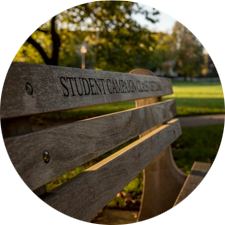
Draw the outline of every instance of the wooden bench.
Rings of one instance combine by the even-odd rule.
[[[20,176],[33,192],[49,205],[69,216],[85,221],[89,221],[118,193],[134,178],[144,169],[144,186],[141,209],[138,217],[139,221],[153,217],[171,208],[187,196],[196,187],[211,165],[196,163],[192,173],[188,177],[178,170],[173,160],[170,146],[182,133],[178,119],[173,119],[176,115],[176,108],[174,100],[161,101],[160,96],[169,95],[173,93],[170,79],[155,77],[150,71],[142,69],[136,69],[128,73],[121,73],[87,70],[71,68],[41,65],[17,63],[12,63],[7,75],[3,89],[1,103],[1,120],[3,137],[7,150],[12,162]],[[118,102],[130,101],[136,99],[136,108],[91,118],[63,124],[40,124],[34,119],[43,114]],[[49,192],[45,188],[47,183],[60,176],[96,158],[122,144],[139,136],[139,138],[87,169],[83,172]],[[187,189],[182,185],[185,184],[191,183]]]

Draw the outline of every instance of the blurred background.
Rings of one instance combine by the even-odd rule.
[[[214,64],[204,48],[196,38],[186,27],[167,15],[155,9],[137,3],[118,1],[100,1],[81,5],[67,10],[55,16],[40,27],[27,39],[15,57],[14,61],[46,64],[64,66],[81,67],[82,63],[82,55],[85,55],[85,68],[113,71],[128,72],[133,68],[141,67],[149,69],[159,76],[165,76],[189,78],[210,77],[218,77]]]
[[[156,9],[132,2],[116,1],[102,1],[82,5],[71,8],[55,16],[37,29],[25,42],[15,56],[14,61],[21,62],[45,64],[99,70],[123,72],[128,72],[135,68],[143,68],[151,70],[158,76],[171,78],[173,83],[174,95],[165,97],[164,99],[175,98],[179,117],[183,119],[193,117],[195,118],[194,126],[183,126],[183,134],[173,145],[173,154],[177,165],[183,172],[188,174],[194,161],[208,162],[213,163],[220,145],[224,127],[223,122],[218,124],[207,123],[199,124],[200,116],[212,116],[224,115],[224,101],[222,88],[218,74],[211,58],[200,42],[196,38],[187,28],[174,19]],[[118,111],[135,107],[135,102],[129,102],[75,110],[54,114],[50,114],[33,119],[44,126],[46,120],[68,120],[68,122]],[[132,216],[135,217],[140,205],[142,189],[142,173],[120,193],[106,206],[110,209],[114,208],[133,211]],[[47,186],[49,191],[84,170],[95,162],[91,162],[82,168],[78,168],[60,177]]]

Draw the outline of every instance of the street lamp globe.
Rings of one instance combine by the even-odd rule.
[[[87,50],[85,46],[84,45],[80,48],[82,49],[80,50],[82,54],[86,54],[87,52]]]
[[[81,49],[80,49],[82,57],[81,68],[84,69],[85,69],[85,55],[87,52],[87,47],[86,49],[85,45],[82,45]]]

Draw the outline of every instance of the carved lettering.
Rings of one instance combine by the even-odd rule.
[[[134,82],[131,80],[129,80],[129,84],[130,86],[131,92],[135,92],[136,90],[136,88]]]
[[[114,79],[112,81],[114,93],[120,93],[120,88],[117,81]]]
[[[81,97],[83,94],[83,87],[82,87],[80,79],[79,78],[79,83],[80,85],[77,84],[77,80],[78,79],[74,78],[75,83],[77,92]]]
[[[94,82],[93,84],[94,80],[93,78],[88,78],[90,84],[91,92],[92,95],[96,95],[96,94],[95,90],[92,89],[95,89],[95,83]]]
[[[102,94],[102,91],[99,84],[96,80],[97,79],[93,79],[95,84],[96,90],[96,94]],[[104,86],[103,85],[103,87],[104,87]]]
[[[67,97],[72,96],[96,95],[109,94],[117,94],[121,93],[126,94],[126,93],[143,92],[154,92],[161,91],[161,85],[154,81],[142,80],[136,80],[128,79],[130,80],[122,79],[117,79],[113,78],[109,79],[95,79],[94,77],[90,78],[76,77],[60,77],[60,82],[63,88],[63,96]]]
[[[112,94],[113,93],[111,89],[111,80],[109,79],[107,79],[107,87],[110,94]]]
[[[84,90],[85,94],[85,95],[89,95],[90,93],[90,86],[87,79],[85,78],[81,78],[82,80]]]
[[[120,87],[121,93],[124,93],[124,81],[123,80],[119,80]]]
[[[75,78],[71,77],[66,78],[68,79],[71,87],[72,92],[72,96],[75,96],[72,83],[71,80],[75,80],[73,79]]]
[[[103,89],[103,93],[106,94],[104,84],[104,79],[98,79],[99,83],[101,83]],[[99,89],[102,94],[101,88],[100,90],[100,86],[98,86]]]
[[[63,87],[64,88],[63,95],[67,97],[69,96],[69,92],[67,86],[66,86],[64,82],[63,84],[63,79],[65,83],[66,80],[65,77],[60,77],[60,81]],[[66,93],[64,92],[66,89]]]

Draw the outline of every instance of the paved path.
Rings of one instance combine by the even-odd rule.
[[[212,115],[207,115],[197,116],[183,117],[179,117],[180,122],[182,127],[190,127],[205,126],[209,125],[224,124],[225,114],[216,114]]]

